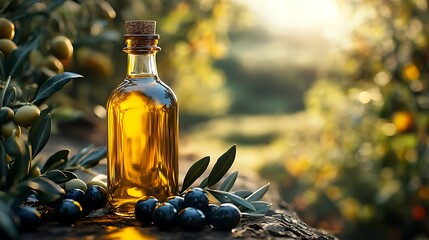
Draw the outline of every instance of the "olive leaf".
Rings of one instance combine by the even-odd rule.
[[[4,109],[0,111],[0,124],[5,123],[6,121],[7,118],[8,120],[9,112]]]
[[[21,46],[15,50],[5,57],[4,66],[5,76],[11,76],[11,78],[14,78],[21,70],[24,64],[27,60],[28,56],[31,50],[35,49],[38,46],[40,37],[36,37],[26,44]]]
[[[7,164],[6,155],[6,151],[3,145],[0,144],[0,190],[4,190],[4,186],[6,182],[6,178],[8,169]]]
[[[263,186],[251,194],[250,196],[246,197],[246,200],[251,201],[257,201],[261,199],[265,194],[268,190],[270,185],[270,183],[267,183],[267,184]]]
[[[244,199],[240,197],[229,192],[218,190],[211,189],[207,189],[207,191],[211,194],[217,199],[221,202],[226,200],[225,199],[227,198],[232,202],[238,205],[243,207],[254,211],[256,210],[255,208],[251,203]]]
[[[58,184],[64,183],[72,179],[76,179],[78,177],[74,174],[68,174],[71,172],[66,173],[60,170],[56,169],[54,169],[42,175],[44,177],[45,177]]]
[[[13,215],[8,211],[10,211],[9,207],[0,201],[0,229],[1,235],[7,239],[16,239],[18,236],[18,231],[17,231],[15,223],[11,216]]]
[[[50,137],[51,131],[51,117],[49,113],[50,109],[49,108],[44,110],[43,110],[39,116],[33,124],[28,133],[28,142],[31,144],[33,152],[32,155],[34,157],[42,150],[47,143]]]
[[[247,209],[246,208],[243,212],[251,213],[255,213],[266,214],[271,208],[272,204],[267,202],[261,201],[252,201],[254,202],[250,202],[255,208],[255,210],[254,211]]]
[[[45,177],[41,176],[41,177],[30,180],[27,180],[37,183],[37,187],[33,188],[33,190],[37,192],[37,198],[43,203],[48,203],[52,202],[56,200],[63,194],[64,194],[64,190],[61,187],[51,180]]]
[[[189,169],[186,174],[184,178],[182,187],[180,192],[183,192],[189,187],[204,173],[208,166],[210,162],[210,158],[211,157],[207,156],[203,158],[194,163]]]
[[[4,80],[8,77],[5,74],[4,64],[5,60],[4,54],[1,51],[0,54],[0,80]]]
[[[61,170],[61,171],[69,180],[78,178],[78,176],[74,173],[70,171],[65,170]]]
[[[56,163],[62,160],[62,164],[66,164],[68,157],[69,152],[70,154],[70,150],[59,150],[48,158],[41,171],[43,173],[47,172],[49,170],[47,169],[52,169],[51,166]],[[58,165],[55,167],[57,168],[60,166]]]
[[[94,145],[92,144],[88,146],[83,148],[76,154],[70,158],[66,165],[68,167],[73,166],[77,164],[78,161],[82,159],[82,157],[94,148]]]
[[[67,161],[63,159],[59,159],[59,160],[53,163],[47,168],[45,172],[48,172],[52,170],[59,169],[63,166],[64,166],[66,162]]]
[[[85,168],[90,168],[96,166],[99,162],[101,160],[106,157],[107,151],[107,147],[103,146],[105,147],[100,147],[90,152],[83,158],[78,162],[79,164],[80,165]]]
[[[46,80],[40,87],[37,92],[34,101],[33,99],[33,103],[37,105],[44,101],[44,100],[58,91],[63,88],[65,84],[66,84],[73,79],[80,78],[84,77],[83,76],[75,73],[68,72],[64,72],[64,73],[56,75]]]
[[[223,177],[228,171],[232,165],[235,159],[236,151],[236,145],[234,145],[222,155],[220,156],[213,167],[213,168],[208,177],[208,181],[207,186],[212,186],[221,180]]]
[[[239,190],[232,193],[243,198],[245,198],[251,195],[253,192],[249,190]]]
[[[3,106],[11,106],[13,102],[15,102],[17,94],[17,91],[15,87],[10,87],[6,92],[5,96],[3,100]]]
[[[200,183],[199,187],[202,188],[206,188],[208,185],[208,177],[206,177],[206,179],[205,177],[201,183]]]
[[[229,191],[233,186],[236,180],[238,175],[238,171],[235,171],[226,178],[220,187],[219,190],[225,191]]]
[[[27,180],[14,185],[9,189],[8,193],[11,197],[11,202],[9,202],[13,205],[17,205],[21,203],[27,199],[31,194],[34,194],[34,190],[39,188],[39,184],[33,181]]]
[[[29,151],[29,146],[24,143],[22,139],[14,136],[11,136],[6,139],[5,146],[6,151],[14,158],[14,164],[10,168],[7,175],[6,182],[6,188],[9,188],[14,185],[22,181],[28,174],[30,167],[30,163],[31,159]]]

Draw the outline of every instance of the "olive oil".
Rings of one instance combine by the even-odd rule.
[[[158,78],[155,55],[160,48],[156,46],[158,37],[148,24],[153,24],[153,21],[134,21],[127,23],[128,34],[125,34],[127,45],[123,50],[128,53],[128,67],[126,79],[112,92],[107,104],[108,146],[108,176],[109,210],[119,215],[128,216],[133,215],[136,201],[143,196],[153,196],[161,200],[178,193],[178,107],[177,100],[172,90]],[[133,24],[137,24],[137,30],[133,29]],[[149,33],[145,32],[149,29]]]

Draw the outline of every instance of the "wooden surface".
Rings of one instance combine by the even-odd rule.
[[[102,209],[91,214],[87,218],[79,220],[74,226],[61,226],[52,220],[53,218],[52,213],[48,211],[44,216],[43,224],[34,232],[21,234],[20,240],[48,240],[103,239],[168,239],[201,239],[205,240],[218,239],[228,240],[229,239],[315,239],[320,240],[337,239],[332,235],[321,230],[310,227],[299,219],[291,207],[280,199],[279,195],[275,186],[271,186],[268,193],[264,197],[264,201],[273,203],[272,209],[265,217],[256,219],[252,218],[243,218],[239,226],[230,232],[221,232],[213,230],[209,225],[201,232],[188,232],[182,231],[178,226],[168,231],[161,231],[154,227],[143,226],[136,220],[132,218],[122,218],[108,213],[106,209]],[[256,173],[243,171],[240,168],[240,173],[236,183],[233,189],[244,189],[255,190],[265,184],[266,180],[260,178]],[[54,137],[46,148],[48,152],[54,152],[60,149],[68,148],[75,151],[82,147],[82,143],[68,139]],[[180,179],[182,179],[187,170],[193,162],[182,156],[180,164]],[[106,162],[102,161],[94,170],[102,173],[106,173]],[[80,177],[85,180],[91,179],[90,175],[83,173],[79,173]]]
[[[301,221],[293,212],[277,210],[262,218],[255,219],[249,218],[243,218],[239,226],[230,232],[217,231],[208,226],[201,232],[188,232],[182,231],[178,226],[168,231],[161,231],[154,227],[142,226],[137,220],[130,218],[129,219],[107,214],[105,211],[98,211],[88,218],[80,220],[74,226],[60,226],[52,221],[45,221],[43,225],[35,232],[23,234],[19,239],[24,240],[40,240],[53,239],[66,240],[89,239],[113,239],[117,240],[126,239],[164,239],[168,240],[181,239],[200,239],[204,240],[219,239],[227,240],[232,239],[307,239],[324,240],[337,239],[333,236],[320,230],[312,228]]]

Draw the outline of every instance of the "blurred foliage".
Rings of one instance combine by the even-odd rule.
[[[68,106],[76,110],[80,110],[87,114],[94,113],[101,117],[100,106],[104,106],[111,91],[124,79],[126,71],[126,54],[121,51],[124,46],[123,35],[125,31],[124,21],[138,19],[152,19],[157,21],[157,32],[161,37],[159,44],[163,50],[157,56],[158,69],[161,79],[173,88],[181,103],[181,111],[184,115],[207,116],[225,113],[228,109],[231,97],[225,83],[225,76],[222,71],[214,66],[215,62],[227,56],[229,44],[228,33],[231,27],[238,27],[242,25],[239,20],[244,8],[237,6],[233,8],[234,0],[198,0],[174,1],[152,0],[141,1],[129,0],[121,1],[89,0],[79,3],[72,1],[65,1],[63,5],[47,14],[46,3],[55,1],[30,1],[33,6],[40,14],[22,19],[14,16],[16,21],[28,21],[35,25],[34,29],[47,32],[46,37],[54,36],[56,31],[61,30],[72,42],[74,49],[73,59],[63,63],[64,69],[81,73],[85,76],[85,80],[75,82],[53,100],[64,106]],[[50,29],[45,26],[53,25]]]
[[[117,1],[112,4],[118,12],[118,18],[116,22],[116,29],[123,33],[123,21],[134,19],[152,19],[157,21],[157,33],[161,36],[159,44],[163,50],[157,54],[158,69],[161,79],[171,86],[178,97],[182,113],[186,115],[197,115],[208,116],[221,114],[227,112],[231,99],[230,94],[226,86],[224,72],[213,66],[215,62],[227,56],[229,44],[228,33],[232,27],[239,27],[243,25],[239,20],[244,12],[244,8],[235,5],[233,0],[184,0],[166,1],[158,0],[138,1],[129,0],[125,1]],[[115,83],[119,83],[123,77],[125,70],[120,70]],[[125,64],[125,55],[123,59]]]
[[[101,117],[100,106],[104,106],[111,91],[124,79],[126,70],[126,54],[122,52],[123,45],[124,21],[136,19],[152,19],[157,21],[157,32],[161,37],[159,44],[162,49],[157,58],[158,68],[161,79],[173,88],[180,101],[182,115],[199,116],[211,116],[226,113],[231,103],[231,95],[226,85],[226,78],[222,70],[214,66],[215,62],[226,57],[228,53],[229,41],[228,34],[231,28],[240,28],[243,24],[241,16],[246,13],[244,7],[239,6],[231,0],[201,0],[173,1],[152,0],[140,1],[91,0],[85,1],[43,0],[25,2],[26,10],[4,13],[5,17],[10,18],[20,30],[13,40],[18,44],[34,32],[43,32],[43,47],[30,56],[31,60],[38,63],[28,75],[33,79],[50,72],[75,71],[85,76],[85,80],[72,82],[60,93],[49,100],[62,106],[57,113],[77,117],[80,111],[86,114],[95,114]],[[51,40],[60,34],[66,36],[71,42],[74,50],[72,58],[64,60],[52,55]],[[19,5],[22,1],[12,1],[12,5]],[[31,28],[21,28],[30,24]]]
[[[331,71],[323,74],[306,95],[306,108],[314,123],[322,125],[316,130],[288,140],[295,146],[305,148],[301,154],[264,167],[261,171],[266,176],[280,183],[283,197],[294,204],[300,215],[307,221],[315,225],[337,232],[342,239],[426,239],[429,235],[429,157],[428,153],[429,101],[429,38],[429,27],[428,2],[424,0],[387,0],[383,1],[369,0],[340,1],[340,8],[353,24],[351,32],[351,40],[343,51],[333,57]]]
[[[69,150],[61,150],[48,157],[40,154],[50,138],[52,127],[51,110],[55,109],[54,104],[50,101],[52,96],[58,96],[57,92],[73,80],[79,81],[83,76],[70,72],[64,72],[63,66],[69,63],[73,54],[73,46],[66,34],[73,35],[73,31],[69,31],[68,21],[60,15],[68,10],[64,9],[67,2],[62,0],[44,1],[1,1],[0,8],[0,207],[0,239],[16,239],[18,234],[17,229],[19,223],[14,212],[18,206],[26,202],[31,195],[40,203],[51,203],[57,200],[64,191],[59,185],[77,177],[73,170],[86,170],[98,164],[101,159],[105,158],[106,152],[106,147],[96,148],[92,146],[83,149],[73,157],[69,158]]]

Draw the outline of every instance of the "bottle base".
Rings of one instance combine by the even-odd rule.
[[[109,212],[122,217],[126,217],[131,218],[135,216],[135,202],[133,201],[131,202],[124,202],[120,204],[110,204],[108,207]]]

